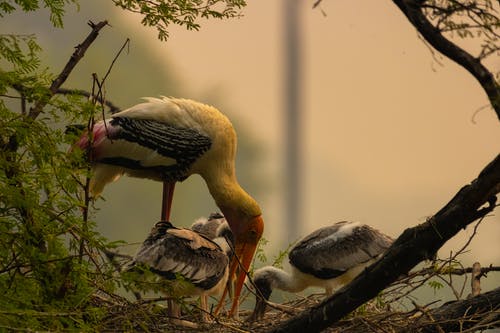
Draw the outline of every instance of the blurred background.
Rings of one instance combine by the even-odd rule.
[[[312,1],[296,1],[296,16],[284,7],[287,1],[250,1],[239,19],[202,21],[201,31],[187,31],[180,27],[171,27],[169,41],[160,43],[155,29],[142,27],[140,16],[122,11],[109,1],[87,0],[81,2],[79,10],[70,6],[62,30],[51,28],[46,11],[27,16],[15,14],[1,19],[2,33],[36,33],[44,50],[45,63],[56,73],[61,70],[75,47],[89,32],[87,21],[108,20],[111,26],[103,29],[64,87],[91,90],[93,72],[102,78],[127,37],[131,40],[130,48],[117,61],[106,84],[107,99],[124,108],[140,102],[140,97],[165,95],[190,98],[214,105],[231,118],[239,136],[237,171],[242,186],[261,204],[266,224],[264,236],[269,242],[264,249],[269,261],[293,241],[319,227],[342,220],[353,220],[369,224],[396,238],[406,228],[423,222],[446,204],[461,187],[474,179],[486,164],[498,154],[500,146],[498,121],[482,89],[472,76],[452,62],[431,51],[396,6],[390,2],[356,1],[323,1],[320,9],[312,9]],[[106,188],[95,215],[99,231],[112,240],[122,239],[131,244],[141,243],[160,215],[161,183],[124,178]],[[172,220],[176,225],[188,227],[197,218],[217,210],[201,178],[194,175],[176,187]],[[466,254],[461,257],[466,266],[478,261],[484,266],[500,262],[500,217],[493,215],[484,220]],[[473,232],[472,224],[444,246],[438,255],[447,257],[462,247]],[[290,163],[286,156],[291,141],[299,163],[295,173],[289,173]],[[499,274],[492,273],[482,282],[483,292],[499,285]],[[296,113],[297,133],[286,132],[291,109]],[[495,57],[486,65],[498,72],[500,61]],[[298,186],[290,188],[290,178],[296,180]],[[286,203],[297,199],[291,207]],[[135,252],[133,245],[126,251]]]

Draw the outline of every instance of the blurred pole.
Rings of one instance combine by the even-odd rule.
[[[287,238],[290,241],[294,241],[299,235],[299,224],[301,220],[302,207],[301,168],[301,152],[302,142],[300,114],[301,108],[301,60],[300,51],[301,47],[300,28],[300,8],[301,0],[283,0],[284,11],[284,40],[285,44],[284,65],[284,110],[286,127],[285,130],[285,187],[286,191],[285,198],[285,227],[288,233]]]

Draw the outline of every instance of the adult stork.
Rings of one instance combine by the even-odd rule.
[[[208,308],[207,296],[220,294],[227,283],[229,267],[229,256],[231,249],[224,236],[228,225],[221,225],[216,231],[213,241],[196,232],[189,229],[180,229],[173,226],[169,221],[159,221],[154,227],[139,249],[132,262],[128,264],[127,271],[135,271],[139,266],[156,274],[157,278],[153,281],[146,281],[165,286],[165,291],[169,296],[178,297],[201,295],[202,318],[207,321]],[[172,315],[179,318],[180,308],[171,303],[174,309]]]
[[[88,133],[84,134],[76,144],[88,152],[93,165],[93,176],[91,182],[91,190],[94,196],[101,193],[105,185],[117,179],[124,174],[134,177],[145,178],[163,182],[163,194],[161,220],[169,220],[175,183],[183,180],[193,174],[199,174],[205,180],[209,191],[230,225],[235,238],[235,253],[240,260],[232,260],[230,276],[234,275],[239,262],[243,267],[236,280],[233,302],[230,314],[234,314],[238,307],[238,301],[245,278],[263,230],[264,223],[261,214],[261,209],[255,200],[241,188],[237,180],[235,172],[235,158],[237,142],[236,133],[229,119],[215,108],[192,100],[163,97],[159,99],[146,97],[146,102],[114,114],[109,119],[96,123],[89,138]]]
[[[266,302],[269,298],[274,288],[290,292],[299,292],[310,286],[314,286],[324,288],[326,295],[331,295],[334,289],[348,283],[367,267],[381,256],[392,243],[392,239],[379,231],[367,225],[356,222],[343,221],[316,230],[299,241],[291,250],[288,256],[292,271],[288,272],[272,266],[263,267],[254,271],[253,280],[256,290],[256,302],[254,310],[247,320],[252,321],[262,318],[265,312]]]

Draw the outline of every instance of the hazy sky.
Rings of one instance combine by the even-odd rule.
[[[436,54],[434,58],[430,50],[419,38],[415,30],[392,2],[323,0],[322,10],[311,8],[313,1],[305,1],[301,13],[302,48],[303,136],[302,151],[303,155],[302,235],[328,223],[344,220],[354,220],[373,225],[395,238],[406,228],[422,222],[446,204],[461,187],[474,179],[486,164],[499,153],[500,143],[499,123],[493,111],[487,108],[475,113],[489,102],[477,82],[463,69]],[[130,52],[134,54],[134,40],[141,39],[150,43],[149,52],[159,60],[174,66],[187,92],[185,97],[197,97],[216,93],[228,109],[257,139],[266,150],[262,171],[270,181],[269,192],[257,198],[262,207],[266,224],[264,235],[270,241],[268,258],[294,240],[286,237],[284,216],[283,151],[284,138],[283,81],[283,1],[249,0],[241,19],[204,21],[199,32],[188,31],[178,27],[171,28],[171,37],[167,43],[158,42],[155,29],[141,27],[140,18],[110,6],[110,11],[123,14],[111,22],[113,32],[132,39]],[[468,263],[478,260],[483,265],[498,264],[500,260],[500,219],[497,214],[486,219],[481,225],[468,253],[464,257]],[[471,225],[439,251],[444,258],[462,246],[472,231]],[[130,211],[130,220],[139,219],[144,210],[157,212],[156,204]],[[120,182],[108,189],[108,198],[123,188]],[[494,58],[487,64],[496,71],[500,68],[500,59]],[[489,274],[487,285],[498,285],[498,275]],[[141,193],[127,193],[132,201],[140,198]],[[115,203],[109,199],[105,204],[111,209]],[[137,82],[130,77],[131,92]],[[141,95],[127,97],[138,102]],[[112,55],[105,55],[107,64]]]
[[[322,10],[311,10],[311,2],[304,4],[301,18],[303,69],[303,160],[304,168],[303,189],[303,234],[331,222],[347,219],[370,224],[395,237],[406,228],[421,222],[445,205],[461,187],[473,180],[485,165],[499,153],[500,134],[497,116],[489,109],[474,113],[489,102],[479,85],[466,71],[439,55],[435,58],[396,6],[389,2],[366,1],[323,1]],[[282,107],[283,41],[282,1],[258,1],[250,1],[241,19],[203,22],[200,32],[189,32],[179,28],[172,29],[171,38],[167,43],[156,42],[154,29],[136,28],[133,33],[151,40],[151,49],[159,58],[168,56],[174,63],[180,76],[193,94],[215,91],[234,109],[268,150],[265,168],[271,168],[273,191],[260,200],[267,224],[264,236],[280,246],[294,240],[283,238],[283,174],[284,111]],[[487,265],[500,260],[500,218],[492,215],[483,222],[466,258]],[[443,248],[440,254],[444,256],[459,248],[473,229],[469,227]],[[498,58],[488,64],[497,71],[500,66]]]

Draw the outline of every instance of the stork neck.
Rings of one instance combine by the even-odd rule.
[[[240,218],[250,218],[262,215],[260,207],[257,203],[239,184],[234,174],[225,174],[219,175],[221,174],[209,178],[205,178],[209,190],[217,205],[228,219],[229,215]]]
[[[303,290],[307,287],[303,280],[281,269],[271,266],[267,266],[258,270],[262,272],[258,274],[261,274],[265,274],[269,280],[271,285],[271,289],[278,289],[290,292],[299,292]]]

